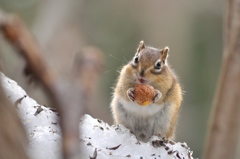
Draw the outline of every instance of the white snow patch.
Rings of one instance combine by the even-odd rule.
[[[48,108],[39,104],[34,100],[28,96],[24,90],[14,81],[8,78],[0,72],[0,77],[2,84],[2,86],[7,96],[12,103],[17,109],[23,123],[25,127],[26,132],[29,139],[29,154],[32,159],[42,159],[46,158],[53,159],[61,159],[61,132],[58,121],[58,117],[55,112],[52,111]],[[35,115],[36,112],[39,106],[42,111]],[[23,99],[18,102],[21,98]]]
[[[121,125],[115,125],[111,126],[99,119],[95,119],[88,115],[84,115],[80,121],[80,129],[81,135],[79,140],[81,144],[82,158],[88,158],[93,156],[95,149],[97,152],[97,159],[127,159],[131,158],[142,159],[187,159],[192,158],[192,153],[185,143],[176,143],[172,141],[169,141],[157,136],[152,137],[147,144],[137,140],[135,136],[127,129]],[[52,159],[62,159],[61,148],[61,130],[59,125],[57,113],[46,107],[37,103],[36,101],[29,97],[23,89],[14,81],[6,77],[4,74],[0,73],[0,78],[5,92],[10,101],[16,106],[26,130],[29,140],[29,154],[32,159],[41,159],[45,158]],[[22,98],[21,103],[19,100]]]

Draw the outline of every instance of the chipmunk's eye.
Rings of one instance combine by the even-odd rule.
[[[160,69],[161,67],[161,62],[159,60],[155,65],[155,69]]]
[[[136,56],[134,59],[134,62],[136,65],[139,61],[139,56]]]

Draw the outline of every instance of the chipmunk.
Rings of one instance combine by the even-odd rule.
[[[159,135],[166,138],[170,139],[174,139],[175,135],[175,129],[178,118],[179,110],[182,100],[182,92],[181,87],[179,83],[175,74],[168,64],[167,60],[168,56],[169,49],[170,48],[166,47],[160,50],[149,46],[145,46],[144,42],[141,41],[138,47],[135,55],[131,61],[122,68],[116,86],[114,90],[113,97],[111,104],[111,108],[115,124],[121,124],[128,128],[134,135],[135,133],[137,139],[146,143],[152,135]],[[147,84],[152,86],[155,90],[155,95],[152,103],[147,106],[143,107],[138,105],[134,100],[134,88],[135,84]]]

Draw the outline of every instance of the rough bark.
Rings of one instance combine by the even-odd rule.
[[[80,66],[76,66],[75,78],[73,75],[69,75],[62,78],[53,75],[53,71],[49,67],[42,56],[42,52],[38,44],[22,21],[16,16],[8,15],[0,11],[0,30],[3,34],[8,42],[17,50],[19,54],[23,56],[26,61],[25,73],[32,76],[43,85],[46,90],[53,105],[58,110],[61,117],[60,123],[62,130],[63,141],[62,142],[63,152],[64,158],[69,159],[76,159],[80,157],[79,135],[79,131],[78,126],[80,118],[83,113],[83,108],[89,100],[87,99],[91,97],[91,88],[83,87],[82,84],[87,78],[91,76],[96,80],[98,76],[100,71],[93,71],[101,68],[101,60],[97,57],[101,57],[101,53],[95,50],[90,53],[87,51],[83,55],[84,59],[80,60]],[[93,56],[87,56],[87,54],[91,55]],[[93,83],[97,81],[92,80]]]
[[[3,12],[0,16],[2,17],[0,23],[0,29],[8,42],[17,49],[19,53],[23,56],[26,61],[25,73],[32,76],[43,85],[50,98],[52,102],[54,107],[57,108],[61,117],[61,124],[63,135],[63,152],[64,158],[69,159],[74,159],[80,157],[79,146],[78,137],[79,139],[78,123],[81,115],[81,107],[80,105],[82,98],[80,86],[76,86],[68,79],[62,79],[56,78],[50,68],[48,68],[44,60],[41,56],[41,50],[29,31],[25,26],[23,22],[18,17],[10,15],[6,15],[5,16]],[[68,88],[72,88],[72,92],[74,92],[74,96],[69,96],[71,95],[65,93],[66,90],[71,90]]]

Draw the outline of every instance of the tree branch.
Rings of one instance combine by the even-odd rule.
[[[240,61],[240,6],[240,0],[228,0],[227,17],[226,23],[225,38],[225,42],[222,67],[218,88],[213,106],[210,127],[208,137],[206,143],[205,151],[204,155],[205,159],[230,159],[234,157],[235,148],[237,143],[239,131],[240,113],[240,75],[240,69],[239,65]]]
[[[48,67],[46,65],[43,58],[41,57],[41,53],[40,49],[38,45],[34,39],[31,34],[23,23],[17,16],[7,15],[0,10],[0,30],[4,35],[10,44],[12,44],[24,58],[26,61],[26,65],[25,72],[34,76],[44,87],[49,95],[54,107],[57,108],[61,117],[60,124],[62,128],[63,140],[63,150],[64,158],[71,159],[80,158],[79,135],[79,128],[78,130],[80,116],[82,115],[82,106],[86,101],[83,95],[86,90],[81,88],[81,84],[78,79],[78,81],[73,82],[73,76],[69,76],[64,79],[60,79],[53,75],[53,71]],[[71,93],[67,93],[67,91],[71,91]],[[94,59],[93,62],[97,62]]]

